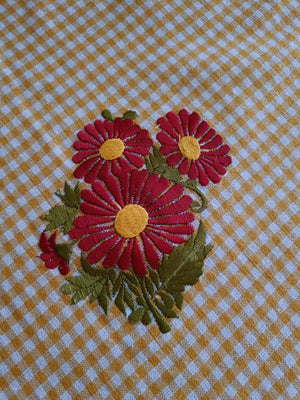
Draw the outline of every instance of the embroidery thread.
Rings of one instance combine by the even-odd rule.
[[[63,204],[52,208],[42,219],[49,222],[41,236],[39,245],[42,252],[40,256],[49,270],[57,267],[62,275],[68,274],[73,245],[77,244],[81,251],[81,268],[79,274],[66,278],[67,282],[62,287],[63,293],[72,295],[71,305],[89,297],[91,302],[98,301],[104,312],[108,312],[109,302],[113,299],[115,304],[131,323],[141,322],[147,326],[154,318],[162,334],[172,330],[167,319],[179,317],[177,313],[182,307],[185,287],[195,284],[201,275],[204,261],[213,246],[206,244],[206,232],[201,218],[196,218],[207,206],[207,201],[197,184],[207,185],[209,179],[217,183],[226,171],[224,167],[232,161],[228,155],[229,147],[222,144],[222,138],[203,121],[197,113],[190,114],[184,109],[177,115],[171,111],[166,118],[159,118],[158,123],[161,129],[157,137],[162,146],[158,149],[147,132],[132,120],[137,117],[134,111],[126,111],[121,118],[114,118],[109,110],[103,110],[104,121],[97,120],[78,133],[78,139],[73,146],[78,152],[73,158],[74,163],[80,163],[73,174],[77,178],[82,178],[90,186],[81,190],[78,183],[74,188],[65,181],[64,193],[56,192]],[[55,243],[59,230],[72,240],[68,243]],[[45,231],[54,231],[48,239]]]

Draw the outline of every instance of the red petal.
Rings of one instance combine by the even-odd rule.
[[[186,241],[186,239],[179,235],[170,234],[170,233],[158,230],[160,229],[158,228],[157,230],[153,231],[153,233],[159,235],[157,236],[163,237],[168,240],[168,241],[173,243],[180,244]]]
[[[114,198],[116,202],[117,203],[122,207],[124,207],[123,198],[122,199],[120,188],[117,180],[112,174],[108,173],[103,177],[102,176],[102,180],[105,184],[108,190]]]
[[[176,145],[177,147],[177,142],[175,141],[168,135],[163,131],[160,131],[157,135],[157,140],[163,145]]]
[[[85,177],[85,181],[88,183],[90,183],[94,182],[97,178],[99,171],[104,162],[101,158],[100,160],[96,162],[86,175]]]
[[[183,160],[178,167],[179,171],[183,174],[187,174],[187,173],[189,169],[189,164],[190,164],[188,159],[184,158]]]
[[[178,215],[174,215],[159,217],[155,217],[151,218],[151,225],[154,226],[154,224],[159,225],[159,224],[164,225],[171,225],[189,223],[193,221],[194,219],[194,215],[190,212]]]
[[[222,136],[218,135],[217,135],[210,141],[203,145],[201,145],[201,149],[211,149],[216,148],[222,144],[223,140]]]
[[[148,174],[146,170],[139,171],[135,170],[131,171],[130,181],[129,198],[129,202],[136,203],[140,197],[142,189],[148,176]]]
[[[159,181],[159,175],[155,174],[151,174],[146,181],[139,200],[140,204],[142,205],[144,200],[146,199],[149,193],[152,189]]]
[[[73,174],[75,178],[79,179],[84,177],[88,172],[91,167],[91,166],[101,157],[98,156],[88,159],[81,164],[77,167]],[[74,158],[73,156],[73,160],[74,162]]]
[[[114,219],[111,217],[93,216],[89,216],[85,215],[86,216],[80,216],[74,220],[74,226],[78,227],[79,228],[87,228],[92,226],[101,225],[102,225],[108,222],[110,222]]]
[[[216,150],[203,151],[201,154],[204,156],[215,156],[217,157],[226,155],[230,150],[229,146],[227,145],[222,145],[221,147]]]
[[[129,162],[126,158],[121,157],[120,156],[117,160],[119,164],[121,169],[125,172],[126,172],[130,171],[132,167],[131,166]]]
[[[103,257],[119,239],[120,237],[117,235],[114,236],[108,239],[99,245],[92,251],[88,254],[87,259],[88,262],[93,264],[96,263],[103,258]]]
[[[118,262],[118,267],[119,265],[120,269],[125,270],[129,269],[131,265],[132,255],[133,239],[130,239],[128,242],[127,246],[125,247],[121,256]]]
[[[213,129],[209,129],[207,133],[203,136],[199,143],[202,144],[209,141],[210,140],[215,136],[216,136],[216,131]]]
[[[139,125],[132,125],[128,127],[124,130],[125,131],[121,133],[123,139],[124,136],[125,140],[128,138],[133,138],[135,141],[137,137],[141,132],[145,132],[143,131],[142,131]],[[147,133],[148,136],[148,131],[146,131]],[[124,120],[127,121],[129,120]]]
[[[194,228],[190,225],[186,224],[182,225],[177,224],[174,226],[166,225],[162,225],[158,226],[154,223],[155,224],[151,224],[150,221],[147,226],[147,229],[150,229],[150,231],[165,231],[170,233],[181,234],[190,234],[194,232]]]
[[[94,124],[96,128],[99,133],[99,134],[102,139],[102,141],[106,141],[108,138],[108,136],[103,123],[101,120],[96,120],[94,123]]]
[[[144,232],[142,232],[141,235],[143,242],[145,253],[146,258],[150,266],[154,269],[158,269],[159,267],[159,263],[160,259],[159,255],[150,241]]]
[[[91,249],[96,245],[97,245],[105,239],[115,236],[115,232],[111,230],[109,231],[101,232],[90,235],[84,238],[79,242],[79,246],[83,251],[87,251]],[[88,234],[88,229],[87,232]]]
[[[167,161],[169,165],[174,167],[175,166],[176,166],[183,157],[181,153],[179,152],[174,154],[173,154],[168,157],[167,160]]]
[[[158,249],[160,251],[163,253],[167,253],[168,254],[172,252],[173,248],[173,247],[171,244],[164,240],[160,237],[149,231],[145,231],[145,233],[148,237],[155,245]]]
[[[104,141],[103,137],[101,137],[98,131],[94,125],[90,124],[89,124],[85,126],[85,129],[98,143],[99,141],[101,145]]]
[[[177,144],[174,144],[170,145],[163,145],[160,147],[160,151],[163,155],[167,155],[176,151],[179,151],[179,148]]]
[[[179,137],[183,136],[182,125],[180,119],[178,115],[171,111],[167,113],[167,118],[168,118],[170,123],[177,132],[179,136]],[[174,137],[178,139],[178,136]]]
[[[116,210],[110,211],[88,203],[87,202],[83,202],[80,207],[81,211],[86,214],[99,216],[110,216],[114,218],[115,218],[116,214]]]
[[[41,261],[47,262],[57,257],[57,253],[54,251],[52,251],[48,253],[43,253],[38,257],[43,260]]]
[[[149,212],[157,210],[162,207],[167,205],[175,200],[179,198],[183,191],[183,187],[181,185],[175,184],[177,185],[172,186],[161,196],[157,199],[152,202],[152,204],[148,205],[147,208],[147,212]],[[174,214],[178,213],[176,209],[176,212],[173,213]]]
[[[183,129],[184,136],[187,136],[188,134],[188,130],[189,114],[187,110],[183,109],[181,110],[180,110],[179,114],[181,121],[181,122]]]
[[[149,148],[141,146],[137,146],[133,147],[132,145],[132,147],[126,146],[126,151],[133,153],[141,154],[142,155],[148,155],[149,153]]]
[[[73,143],[73,147],[77,150],[89,150],[98,151],[100,146],[101,145],[97,145],[97,146],[93,144],[81,141],[78,140]]]
[[[45,265],[47,269],[54,269],[61,263],[62,259],[61,257],[57,256],[57,257],[52,259],[52,260],[46,262]]]
[[[103,266],[107,268],[113,267],[116,265],[123,247],[123,245],[126,239],[124,238],[123,238],[112,248],[111,249],[108,254],[105,258],[103,262]]]
[[[54,248],[55,250],[56,242],[57,231],[56,231],[50,236],[49,241],[50,246],[53,250]]]
[[[169,134],[169,135],[177,140],[179,139],[179,137],[178,135],[175,131],[173,126],[172,125],[166,118],[162,117],[158,119],[157,122],[161,129]],[[180,119],[175,114],[176,118]],[[170,114],[169,112],[168,114]]]
[[[206,160],[204,161],[204,160],[202,161],[210,165],[216,170],[218,174],[223,175],[225,175],[227,171],[225,167],[219,163],[215,161],[211,160]]]
[[[147,208],[148,205],[152,203],[152,201],[156,198],[169,187],[169,182],[168,180],[164,178],[160,178],[158,182],[155,186],[152,187],[151,192],[149,192],[147,196],[143,202],[143,206]]]
[[[202,121],[198,127],[197,130],[196,135],[195,133],[195,138],[199,138],[209,129],[209,125],[206,121]]]
[[[194,137],[196,129],[201,119],[198,113],[194,112],[189,116],[189,135]]]
[[[133,268],[136,274],[140,276],[143,276],[147,271],[145,261],[138,242],[136,238],[133,239],[132,259]]]
[[[97,148],[94,150],[81,150],[72,157],[72,161],[75,163],[79,163],[85,159],[94,155],[96,155],[96,157],[94,157],[90,158],[90,160],[94,160],[100,158],[100,156]],[[91,161],[93,162],[95,161]]]
[[[176,215],[185,211],[187,211],[192,201],[191,197],[187,196],[183,196],[179,201],[175,202],[164,207],[163,208],[155,209],[150,213],[149,218],[149,223],[151,223],[151,218],[154,217],[164,215]],[[149,208],[147,208],[148,213],[149,212]]]
[[[90,135],[85,131],[81,130],[77,135],[78,137],[81,141],[89,143],[94,145],[95,146],[99,147],[100,145],[98,141],[97,141]],[[90,124],[90,126],[94,128],[93,125]],[[89,127],[89,125],[86,126]]]
[[[113,128],[113,123],[109,121],[106,119],[104,122],[105,130],[106,128],[107,135],[109,139],[113,138],[114,129]]]
[[[197,164],[194,160],[191,160],[191,163],[190,168],[188,174],[189,178],[192,179],[196,179],[198,177],[198,173]]]
[[[115,213],[119,210],[118,209],[113,203],[113,208],[109,203],[109,205],[103,201],[99,199],[99,197],[91,191],[87,189],[83,189],[85,190],[82,190],[81,195],[82,199],[88,202],[88,203],[96,205],[101,208]]]
[[[58,267],[59,272],[63,275],[67,275],[70,271],[70,268],[69,267],[64,260],[63,260]]]
[[[117,209],[115,202],[112,199],[105,186],[99,181],[97,181],[92,184],[92,190],[103,200],[110,205],[113,209]],[[89,201],[88,199],[87,201]]]
[[[112,224],[109,228],[103,226],[101,227],[98,226],[81,228],[73,228],[69,233],[70,238],[73,239],[80,239],[84,237],[84,236],[88,234],[91,235],[95,233],[99,233],[101,230],[105,230],[110,229],[111,231],[114,229]]]
[[[204,186],[208,185],[209,181],[208,177],[205,171],[202,167],[199,161],[197,164],[197,168],[199,172],[198,177],[199,181],[202,186]]]
[[[39,242],[39,246],[42,251],[42,252],[47,253],[51,252],[52,250],[49,245],[47,236],[44,230],[41,234]]]
[[[122,125],[122,120],[120,117],[116,117],[113,124],[113,137],[115,138],[119,138],[121,137],[120,134],[122,135],[124,131],[123,132]]]
[[[201,163],[205,170],[210,180],[214,183],[216,183],[220,182],[221,178],[213,168],[202,160]]]
[[[130,162],[130,163],[134,165],[135,167],[140,168],[144,165],[144,159],[141,157],[131,153],[126,150],[125,150],[123,154]]]
[[[124,144],[129,147],[132,146],[132,147],[137,146],[149,147],[153,144],[153,140],[146,135],[148,135],[148,131],[145,135],[145,136],[143,135],[139,132],[136,137],[132,138],[127,138],[123,140]]]

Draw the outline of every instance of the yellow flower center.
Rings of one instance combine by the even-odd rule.
[[[101,157],[105,160],[113,160],[121,156],[125,148],[124,144],[123,144],[122,140],[118,139],[109,139],[104,142],[101,146],[99,150],[99,153]]]
[[[126,238],[132,238],[136,236],[144,230],[148,222],[148,214],[146,210],[142,207],[138,205],[134,204],[129,204],[131,205],[127,205],[117,213],[114,224],[114,228],[119,235]]]
[[[201,151],[200,146],[196,138],[195,138],[191,136],[185,136],[180,139],[178,144],[180,151],[184,157],[190,160],[196,160],[200,157]]]

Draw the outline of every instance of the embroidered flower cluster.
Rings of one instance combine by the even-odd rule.
[[[216,184],[226,172],[226,168],[231,162],[228,145],[222,144],[223,140],[196,112],[189,114],[185,109],[176,114],[172,112],[157,120],[160,130],[157,134],[158,143],[154,143],[147,131],[134,122],[136,112],[127,111],[122,118],[115,118],[106,109],[102,114],[105,120],[97,120],[80,131],[73,147],[77,150],[72,160],[78,165],[74,173],[75,178],[82,179],[83,190],[78,183],[74,188],[66,182],[63,193],[56,193],[63,203],[52,208],[42,219],[49,222],[41,236],[39,246],[42,251],[40,256],[48,269],[58,268],[62,275],[68,275],[73,246],[77,244],[81,251],[81,268],[76,275],[66,278],[68,282],[61,287],[64,294],[73,294],[71,303],[76,303],[90,295],[90,301],[98,301],[106,314],[110,298],[114,300],[115,304],[131,323],[141,322],[148,326],[153,316],[163,334],[171,330],[168,318],[178,317],[176,309],[182,308],[185,286],[195,284],[201,275],[204,260],[211,249],[211,245],[206,245],[206,234],[202,220],[195,217],[206,208],[208,202],[198,186],[205,186],[211,181]],[[65,243],[55,243],[58,230],[72,239]],[[44,231],[53,231],[49,239]]]

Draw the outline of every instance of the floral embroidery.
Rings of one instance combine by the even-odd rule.
[[[171,254],[174,245],[185,242],[188,237],[182,236],[191,234],[194,230],[190,223],[194,220],[194,215],[188,210],[193,198],[186,196],[182,196],[183,188],[180,184],[169,187],[169,181],[154,174],[149,176],[146,170],[133,170],[126,173],[118,171],[118,176],[105,172],[102,179],[93,183],[91,189],[81,191],[82,200],[81,211],[86,215],[77,217],[74,222],[75,227],[69,234],[72,239],[80,239],[79,246],[83,251],[89,251],[87,261],[94,264],[103,259],[103,267],[113,267],[117,265],[123,270],[127,270],[132,266],[137,275],[142,276],[147,272],[147,264],[157,270],[162,259],[159,253]]]
[[[81,190],[79,183],[73,187],[65,181],[64,193],[56,192],[63,204],[55,206],[40,219],[49,222],[41,236],[39,246],[42,251],[40,256],[48,269],[58,268],[61,274],[68,275],[72,248],[76,243],[81,250],[81,267],[75,275],[66,278],[67,282],[62,287],[63,293],[72,295],[71,304],[75,304],[89,296],[91,302],[97,301],[105,313],[108,313],[109,300],[113,299],[116,305],[131,323],[141,322],[146,326],[154,319],[162,333],[170,332],[171,326],[167,319],[178,317],[177,310],[182,308],[185,287],[196,283],[201,275],[204,261],[213,246],[206,244],[206,234],[203,221],[195,215],[200,215],[207,205],[206,198],[197,185],[207,185],[209,181],[219,182],[231,160],[228,145],[222,145],[222,138],[194,113],[190,115],[186,110],[181,110],[178,115],[170,111],[165,118],[157,120],[161,130],[157,135],[161,148],[154,145],[147,132],[131,120],[137,117],[135,111],[127,111],[122,118],[114,118],[108,109],[102,112],[105,121],[97,120],[78,133],[78,140],[73,144],[78,153],[74,155],[73,162],[79,163],[73,175],[91,185]],[[58,230],[70,237],[71,242],[55,244]],[[54,231],[48,239],[45,231]]]
[[[43,253],[39,256],[45,263],[46,268],[50,269],[54,269],[58,267],[59,272],[63,275],[69,274],[70,269],[66,262],[69,259],[65,260],[62,256],[62,254],[59,254],[60,248],[56,243],[56,238],[57,232],[55,231],[48,240],[46,233],[42,232],[39,243],[39,246]]]
[[[163,155],[167,156],[167,162],[171,167],[177,167],[182,174],[187,174],[190,179],[198,179],[202,186],[206,186],[210,180],[217,184],[221,179],[220,175],[224,175],[226,171],[225,167],[231,163],[231,158],[228,154],[229,150],[229,145],[222,145],[223,140],[221,136],[216,134],[216,131],[210,127],[206,121],[202,121],[199,115],[195,112],[189,115],[188,111],[182,109],[177,115],[173,112],[166,113],[167,118],[162,117],[157,120],[161,130],[157,135],[157,138],[161,144],[160,150]]]
[[[75,169],[74,176],[79,179],[83,178],[87,183],[91,183],[95,180],[103,177],[103,170],[107,171],[107,166],[118,167],[125,171],[129,171],[132,166],[139,168],[143,167],[144,163],[143,156],[148,155],[151,146],[153,142],[149,136],[147,130],[142,129],[130,119],[117,118],[112,122],[106,119],[104,122],[97,120],[92,124],[85,125],[85,130],[80,131],[77,136],[79,140],[75,141],[74,148],[79,152],[72,157],[74,163],[81,164]]]

